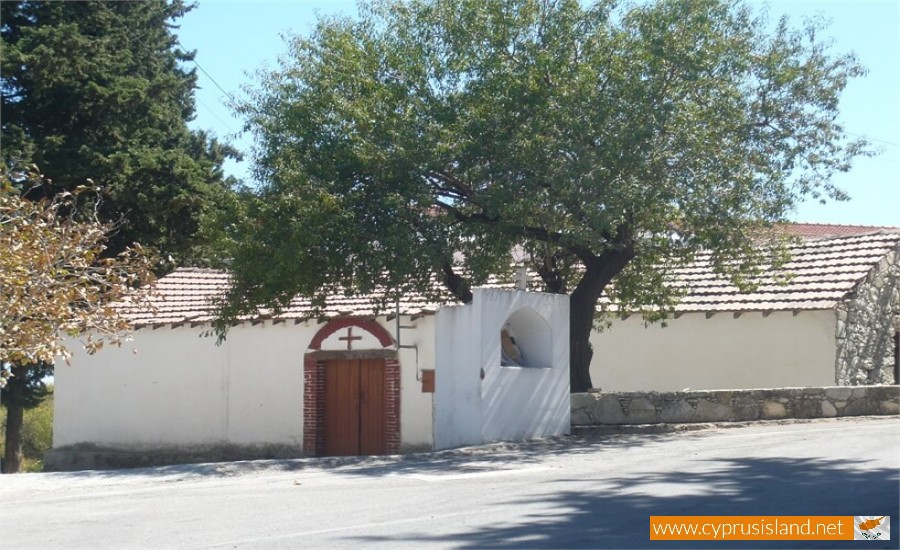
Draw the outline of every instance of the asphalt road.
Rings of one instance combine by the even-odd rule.
[[[649,515],[891,515],[891,541],[885,542],[688,542],[680,547],[772,547],[899,548],[900,418],[870,418],[838,419],[659,434],[604,435],[398,457],[243,462],[98,472],[31,474],[0,477],[0,548],[24,548],[253,548],[483,547],[670,548],[679,543],[649,541]]]

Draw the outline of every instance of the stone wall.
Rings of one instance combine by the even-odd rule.
[[[657,392],[582,393],[571,395],[572,411],[571,420],[573,426],[708,422],[765,420],[792,418],[817,418],[841,416],[878,415],[900,415],[900,386],[877,386],[798,388]]]
[[[900,247],[888,253],[857,287],[853,296],[837,305],[836,341],[837,345],[835,372],[837,385],[863,385],[899,383],[894,378],[894,335],[900,328]]]

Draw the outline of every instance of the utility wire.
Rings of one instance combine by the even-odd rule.
[[[847,134],[854,136],[881,143],[898,147],[900,147],[900,143],[894,142],[887,140],[882,139],[863,135],[848,131]]]
[[[234,96],[228,92],[213,78],[211,74],[204,69],[195,58],[191,60],[200,71],[209,78],[214,85],[224,94],[231,100],[234,101]],[[185,47],[179,41],[175,42],[183,49],[187,51]]]
[[[236,137],[249,149],[251,146],[243,136],[243,132],[237,132],[224,120],[217,114],[215,110],[205,103],[195,95],[195,100],[200,104],[231,132],[231,136]],[[214,85],[220,91],[231,101],[235,100],[234,95],[223,88],[210,73],[203,68],[195,58],[190,60]],[[178,41],[176,41],[179,47],[186,51],[188,50]]]
[[[215,118],[229,131],[231,135],[238,135],[238,133],[233,130],[229,123],[219,116],[216,111],[199,98],[195,97],[195,100],[201,105]]]

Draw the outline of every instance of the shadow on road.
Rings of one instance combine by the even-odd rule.
[[[565,436],[525,442],[499,443],[469,448],[401,455],[331,457],[182,464],[129,469],[74,471],[48,475],[60,475],[70,478],[111,478],[120,479],[132,476],[167,477],[174,476],[182,479],[231,477],[244,475],[325,470],[345,475],[373,477],[402,474],[448,474],[481,470],[535,464],[555,455],[595,454],[639,446],[652,442],[657,443],[678,435],[664,433],[660,434],[615,434],[599,435],[593,434]]]
[[[346,462],[353,467],[338,471],[345,475],[362,476],[402,475],[407,474],[430,475],[448,475],[498,469],[515,469],[534,464],[539,464],[554,456],[574,456],[588,454],[602,457],[603,453],[615,452],[652,443],[658,443],[677,436],[665,434],[642,435],[636,434],[617,434],[613,435],[573,435],[520,443],[500,443],[468,448],[389,457],[371,457],[368,462],[358,460]],[[325,463],[343,459],[319,459]]]
[[[538,515],[525,513],[515,524],[501,524],[446,536],[416,537],[415,542],[462,548],[851,548],[897,548],[900,483],[897,469],[862,470],[863,460],[858,462],[781,458],[709,460],[704,473],[660,472],[635,478],[631,477],[573,480],[556,480],[549,482],[542,501],[556,512]],[[650,515],[891,515],[892,541],[649,541],[649,519]],[[404,540],[398,537],[361,537],[352,539],[362,545]],[[523,505],[523,511],[540,496],[512,504]],[[666,495],[658,494],[664,484]],[[783,495],[774,501],[772,494]]]

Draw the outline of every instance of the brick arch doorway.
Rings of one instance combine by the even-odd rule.
[[[399,410],[400,406],[400,372],[398,355],[392,336],[374,320],[354,317],[345,317],[329,321],[314,336],[304,357],[304,425],[303,446],[305,454],[312,456],[378,454],[394,454],[399,452],[400,442]]]

